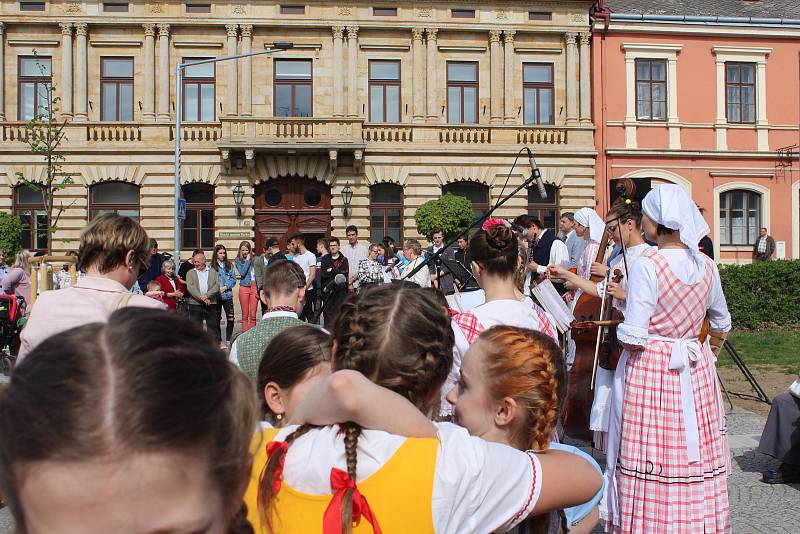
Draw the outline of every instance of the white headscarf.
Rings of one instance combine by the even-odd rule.
[[[699,240],[709,233],[709,227],[691,198],[681,186],[670,184],[665,184],[652,189],[645,197],[642,202],[642,209],[644,214],[656,223],[680,232],[680,241],[688,247],[693,261],[700,273],[704,272],[705,266],[705,257],[699,248]]]
[[[605,227],[605,223],[598,215],[595,210],[587,207],[585,207],[578,210],[574,215],[574,221],[589,229],[589,237],[590,239],[599,243],[602,241],[603,234]]]

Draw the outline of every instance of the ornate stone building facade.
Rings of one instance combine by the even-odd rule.
[[[17,172],[33,180],[41,178],[45,166],[24,144],[25,122],[41,104],[42,84],[53,83],[61,100],[59,118],[67,121],[66,168],[74,182],[57,195],[66,207],[53,242],[55,253],[75,248],[79,232],[93,215],[110,210],[137,216],[164,250],[173,246],[176,67],[179,62],[266,50],[275,42],[292,41],[294,48],[277,53],[187,68],[181,85],[183,114],[181,179],[188,215],[182,231],[184,250],[221,242],[234,249],[245,238],[260,247],[266,237],[303,232],[310,236],[343,235],[346,224],[356,224],[364,239],[418,237],[413,215],[417,206],[448,191],[469,196],[477,213],[498,200],[514,158],[523,145],[534,150],[550,194],[546,200],[522,193],[499,212],[506,217],[530,210],[552,226],[559,212],[594,204],[594,147],[591,115],[589,1],[521,3],[297,3],[194,1],[186,2],[0,1],[0,208],[17,212],[26,222],[25,246],[43,249],[41,230],[47,222],[36,194],[17,183]],[[531,173],[523,157],[504,191],[508,192]],[[234,190],[238,185],[245,192],[238,210]],[[344,190],[353,192],[346,207]]]

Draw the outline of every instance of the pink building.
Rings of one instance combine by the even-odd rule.
[[[760,228],[765,226],[778,244],[778,257],[800,258],[800,163],[797,156],[800,143],[800,3],[796,0],[708,0],[701,2],[638,0],[610,0],[595,13],[592,53],[595,136],[597,149],[596,176],[598,211],[603,213],[614,199],[613,179],[634,178],[640,197],[657,184],[668,182],[683,185],[705,212],[718,262],[751,262],[753,244]]]

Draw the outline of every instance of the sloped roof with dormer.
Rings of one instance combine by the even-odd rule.
[[[762,19],[800,19],[800,0],[608,0],[605,5],[614,14],[630,14],[663,16],[696,17],[743,18]]]

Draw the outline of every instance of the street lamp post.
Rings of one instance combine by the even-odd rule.
[[[181,128],[183,99],[182,78],[184,69],[193,66],[261,55],[270,54],[293,48],[293,42],[274,42],[272,48],[252,53],[229,56],[179,63],[176,67],[176,116],[175,123],[174,176],[175,197],[174,226],[175,260],[177,263],[180,259],[181,237],[179,213],[179,207],[181,196],[180,174],[181,170]]]

